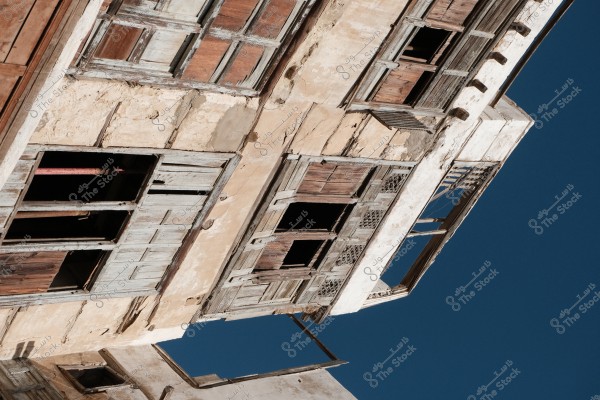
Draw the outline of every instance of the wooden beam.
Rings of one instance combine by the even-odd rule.
[[[113,170],[100,168],[37,168],[34,173],[36,175],[106,175],[113,172],[121,173],[125,171],[120,168],[113,168]],[[142,171],[127,171],[130,172],[144,172]]]
[[[93,202],[71,201],[24,201],[19,208],[18,214],[22,212],[48,212],[79,211],[126,211],[135,210],[137,206],[135,202],[127,201],[105,201]]]

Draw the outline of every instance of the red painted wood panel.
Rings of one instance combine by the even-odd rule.
[[[420,78],[424,74],[425,70],[417,64],[401,63],[399,67],[390,72],[375,95],[373,100],[377,102],[396,104],[403,104],[410,93]]]
[[[201,43],[183,74],[183,78],[196,80],[204,82],[208,82],[231,44],[229,41],[219,39],[210,36],[206,36]]]
[[[252,73],[256,67],[264,51],[263,47],[250,44],[244,43],[235,57],[231,62],[227,70],[219,82],[221,84],[238,86],[244,82]]]
[[[23,65],[27,64],[50,20],[55,10],[59,0],[38,0],[30,11],[28,16],[6,59],[7,63]]]
[[[213,22],[213,26],[233,31],[239,31],[245,24],[258,2],[258,0],[225,0],[220,10],[218,15]]]
[[[143,31],[143,29],[116,24],[111,24],[104,36],[96,51],[95,57],[100,58],[119,60],[127,60],[139,39]]]
[[[8,253],[0,254],[0,295],[7,295],[37,293],[42,293],[47,291],[51,284],[66,256],[67,252],[32,252],[30,253]]]
[[[250,30],[251,34],[271,39],[276,38],[296,5],[296,0],[271,0],[260,15]]]
[[[5,62],[7,57],[10,52],[17,37],[29,13],[35,2],[35,0],[24,0],[20,1],[12,0],[0,0],[0,62]]]
[[[2,112],[4,107],[11,95],[13,90],[19,79],[19,77],[0,76],[0,112]]]

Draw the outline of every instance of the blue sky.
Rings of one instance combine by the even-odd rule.
[[[318,336],[338,357],[350,363],[329,371],[359,399],[396,399],[423,400],[453,399],[480,400],[477,389],[488,384],[487,393],[495,399],[589,400],[600,391],[600,304],[592,302],[594,290],[600,292],[598,245],[600,133],[593,118],[597,111],[595,95],[600,91],[597,75],[598,39],[593,32],[582,32],[582,27],[595,27],[600,8],[599,2],[579,0],[541,46],[514,84],[508,95],[529,113],[536,113],[539,106],[550,101],[566,82],[572,82],[569,91],[579,87],[578,94],[553,117],[543,121],[543,127],[531,130],[413,293],[407,298],[350,315],[335,317]],[[282,348],[296,330],[289,317],[277,316],[233,322],[213,322],[189,331],[183,339],[164,343],[163,347],[192,375],[214,373],[230,377],[325,360],[311,345],[291,358]],[[468,280],[487,260],[495,272],[492,280],[457,312],[444,300]],[[536,233],[529,221],[553,204],[565,189],[577,200],[568,210],[561,210],[556,221]],[[409,341],[384,365],[393,369],[385,379],[366,376],[376,363],[385,361],[403,339]],[[562,310],[572,307],[578,300],[578,296],[585,298],[572,309],[570,326],[558,319]],[[588,285],[595,285],[595,289],[586,296]]]

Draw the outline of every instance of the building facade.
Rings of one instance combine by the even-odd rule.
[[[299,371],[281,371],[232,379],[221,378],[214,374],[198,377],[192,377],[185,373],[163,350],[156,346],[147,345],[102,349],[98,351],[69,354],[33,359],[22,358],[0,361],[0,395],[7,400],[29,399],[64,400],[92,399],[97,400],[237,400],[297,398],[305,400],[325,400],[329,399],[356,400],[354,396],[349,392],[323,368],[314,367]]]
[[[313,0],[111,0],[32,2],[19,8],[1,3],[0,16],[9,17],[10,27],[0,38],[5,57],[0,67],[3,88],[1,136],[0,191],[0,357],[12,358],[23,348],[48,339],[56,344],[55,354],[71,354],[115,346],[147,344],[183,336],[182,325],[209,320],[301,313],[315,321],[404,297],[411,292],[530,127],[533,120],[503,94],[534,49],[569,6],[571,1],[506,0],[317,1]],[[39,34],[24,34],[27,24],[39,26]],[[27,51],[20,43],[33,43]]]

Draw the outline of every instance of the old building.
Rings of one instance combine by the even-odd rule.
[[[533,123],[528,115],[504,95],[521,66],[572,2],[528,0],[383,0],[327,1],[305,0],[27,0],[17,4],[0,0],[0,16],[8,22],[0,37],[1,138],[0,191],[0,357],[18,356],[16,349],[51,338],[59,355],[125,345],[142,345],[182,336],[182,323],[301,312],[314,319],[351,312],[408,295]]]
[[[191,377],[157,346],[146,345],[104,349],[94,351],[31,359],[22,358],[0,362],[0,395],[3,400],[24,399],[64,400],[92,399],[97,400],[234,400],[282,399],[295,398],[306,400],[327,400],[332,399],[351,400],[356,399],[319,364],[293,370],[285,370],[231,379],[224,379],[214,375]]]

